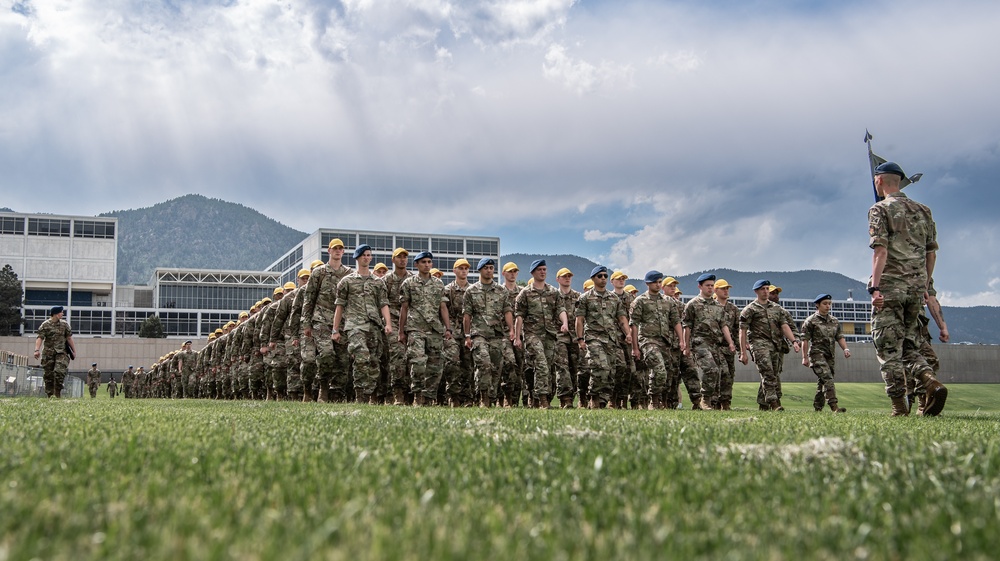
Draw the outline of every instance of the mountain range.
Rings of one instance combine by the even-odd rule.
[[[117,281],[121,284],[146,284],[156,267],[250,270],[263,270],[308,235],[273,220],[250,207],[217,199],[191,194],[145,208],[113,211],[99,215],[119,218],[118,263]],[[764,278],[782,287],[782,298],[811,299],[820,293],[830,293],[837,299],[868,299],[864,283],[838,273],[815,270],[788,272],[770,271],[750,272],[717,269],[710,271],[732,284],[732,297],[754,297],[751,288],[756,279]],[[1000,344],[1000,307],[979,306],[968,308],[944,307],[952,342],[970,342],[980,344]],[[501,263],[512,261],[519,265],[521,280],[529,279],[528,268],[535,259],[546,259],[550,283],[560,268],[567,267],[574,273],[574,286],[578,291],[597,263],[585,258],[568,254],[548,255],[515,253],[501,256]],[[702,272],[661,271],[677,278],[684,293],[693,294],[697,289],[696,279]],[[626,271],[635,277],[627,281],[644,291],[642,279],[646,271]],[[4,207],[1,211],[14,212]]]

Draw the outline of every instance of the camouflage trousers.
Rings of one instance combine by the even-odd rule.
[[[779,402],[783,395],[781,381],[781,375],[783,371],[784,361],[784,355],[787,355],[790,351],[784,339],[781,339],[782,343],[777,349],[778,354],[780,355],[775,365],[775,373],[778,380],[776,393]],[[758,388],[757,403],[762,406],[766,406],[768,404],[765,393],[763,383],[761,383]]]
[[[557,338],[553,362],[556,391],[556,397],[573,397],[577,390],[577,375],[579,367],[580,352],[577,344],[569,338]]]
[[[429,399],[437,399],[437,391],[443,375],[443,361],[442,357],[444,341],[443,335],[434,332],[428,333],[414,330],[407,333],[407,358],[410,364],[410,374],[413,394]]]
[[[621,348],[617,341],[600,338],[589,338],[586,342],[587,349],[585,359],[590,371],[590,384],[588,390],[590,398],[605,404],[611,400],[613,388],[613,373],[620,367],[619,360]]]
[[[315,392],[319,386],[314,384],[318,368],[317,363],[317,347],[313,336],[300,338],[300,357],[301,361],[300,372],[304,392]]]
[[[407,364],[407,353],[406,344],[399,341],[397,336],[396,325],[394,325],[394,332],[389,338],[388,344],[389,378],[389,385],[392,390],[403,390],[406,392],[411,392],[411,382],[409,370]]]
[[[835,405],[838,401],[836,394],[834,379],[835,372],[834,371],[835,361],[832,355],[828,356],[822,352],[809,354],[810,364],[811,368],[818,379],[817,386],[817,391],[814,397],[813,405],[816,410],[822,410],[827,402]]]
[[[724,347],[720,347],[720,351],[723,361],[721,368],[719,385],[713,397],[712,401],[713,405],[721,403],[731,403],[733,396],[733,389],[735,377],[735,368],[736,354],[729,351],[728,345]]]
[[[283,396],[287,388],[287,359],[284,341],[278,341],[274,349],[269,351],[265,358],[265,363],[269,368],[269,375],[267,381],[276,392]]]
[[[258,352],[254,352],[249,363],[247,385],[250,398],[260,400],[265,398],[266,394],[266,385],[265,368],[263,358]]]
[[[472,357],[468,349],[464,345],[464,335],[459,334],[450,340],[446,339],[443,346],[444,375],[446,382],[446,390],[449,397],[457,401],[471,401],[473,396],[473,378]]]
[[[891,398],[905,396],[907,388],[907,375],[916,380],[921,380],[927,376],[933,377],[933,370],[920,352],[920,323],[918,317],[922,312],[923,306],[922,294],[889,292],[884,294],[884,307],[880,310],[873,310],[872,319],[872,334],[880,367],[880,371],[886,388],[886,394]]]
[[[289,394],[296,394],[299,398],[303,392],[303,387],[301,371],[301,354],[300,347],[297,340],[287,339],[285,347],[285,359],[287,378],[287,390]]]
[[[477,335],[472,338],[472,348],[470,353],[474,367],[475,384],[477,393],[488,393],[490,399],[496,398],[500,379],[504,364],[504,350],[506,337],[502,336],[489,338]]]
[[[635,364],[631,352],[631,347],[625,343],[624,337],[619,337],[617,347],[617,366],[614,371],[613,378],[613,387],[612,396],[621,399],[627,399],[632,391],[635,373]]]
[[[99,388],[99,382],[92,381],[88,383],[88,388],[91,398],[96,398],[97,393]]]
[[[750,341],[750,353],[761,378],[761,384],[757,403],[767,406],[781,398],[780,364],[784,361],[784,356],[771,341],[764,340]]]
[[[703,394],[703,390],[699,376],[699,370],[693,354],[687,355],[680,353],[679,347],[673,348],[678,367],[678,375],[672,387],[668,388],[670,403],[674,405],[679,405],[679,387],[682,380],[688,393],[689,398],[692,404],[701,398]]]
[[[670,377],[668,370],[672,365],[671,349],[669,344],[664,338],[655,338],[651,339],[641,338],[639,344],[643,362],[648,372],[647,392],[649,396],[662,396],[667,390]]]
[[[317,366],[316,383],[319,387],[326,386],[329,390],[331,400],[340,401],[347,399],[349,392],[349,378],[350,358],[346,343],[334,343],[332,339],[332,314],[329,322],[316,323],[313,327],[313,335],[317,350]]]
[[[940,366],[939,360],[932,346],[932,338],[928,329],[929,319],[923,316],[920,317],[919,340],[919,352],[931,368],[935,376],[938,374]],[[923,381],[914,377],[911,370],[907,370],[906,375],[907,395],[920,395],[925,394],[925,390]]]
[[[700,338],[694,337],[692,343],[691,356],[701,377],[701,395],[703,399],[711,400],[719,387],[722,372],[725,363],[719,345],[714,342],[708,342]],[[689,394],[691,389],[689,385]]]
[[[183,394],[183,386],[180,374],[176,372],[172,372],[169,376],[170,382],[170,397],[173,399],[178,399],[182,398]]]
[[[509,403],[516,405],[520,399],[523,386],[524,352],[523,347],[515,347],[509,339],[505,338],[503,353],[504,363],[500,381],[502,389],[502,391]]]
[[[525,363],[524,361],[525,378],[533,379],[532,396],[552,396],[554,389],[554,383],[552,373],[552,368],[555,353],[556,337],[548,334],[539,334],[525,333],[524,339]]]
[[[378,326],[370,325],[368,330],[353,329],[347,332],[347,349],[353,363],[354,383],[354,388],[360,395],[369,396],[376,391],[381,373],[381,361],[383,338],[381,330]]]

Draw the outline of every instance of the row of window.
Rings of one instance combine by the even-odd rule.
[[[71,227],[72,226],[73,237],[82,238],[115,239],[115,223],[111,221],[85,220],[53,219],[47,218],[28,218],[27,235],[58,237],[70,237]],[[0,217],[0,234],[20,235],[25,233],[25,222],[23,217]]]
[[[273,266],[268,270],[271,272],[282,272],[289,269],[298,263],[301,263],[303,256],[303,251],[302,246],[298,246],[292,252],[287,255],[278,263]]]
[[[427,237],[411,236],[396,236],[389,234],[378,234],[335,232],[322,232],[321,237],[321,247],[325,249],[333,238],[337,238],[344,242],[346,249],[350,250],[359,245],[368,244],[376,251],[385,251],[390,252],[398,247],[403,247],[412,254],[430,249],[433,253],[447,253],[461,255],[466,254],[498,256],[499,252],[499,242],[495,240],[476,240],[460,238]]]
[[[256,301],[272,296],[274,287],[248,286],[217,286],[195,285],[160,285],[159,290],[159,308],[173,308],[207,310],[248,310]]]

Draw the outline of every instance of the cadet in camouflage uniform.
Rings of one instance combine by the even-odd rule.
[[[453,337],[445,341],[443,353],[446,388],[449,404],[453,407],[472,405],[473,390],[472,358],[468,349],[464,347],[463,316],[464,294],[470,286],[467,279],[470,269],[470,264],[465,258],[460,258],[453,264],[453,272],[457,279],[445,286],[445,293],[447,297],[450,323],[456,331]]]
[[[681,349],[681,339],[671,341],[671,353],[676,369],[676,375],[668,379],[668,389],[664,401],[668,409],[676,409],[681,407],[680,383],[683,382],[692,405],[692,409],[701,409],[702,400],[702,388],[697,366],[693,356],[689,353],[684,353]],[[667,277],[662,284],[665,295],[670,296],[678,304],[680,313],[683,319],[684,304],[681,299],[681,291],[678,286],[679,282],[673,277]],[[690,344],[685,340],[684,345]]]
[[[297,274],[297,280],[298,286],[291,295],[286,297],[291,303],[290,312],[282,328],[284,333],[287,371],[287,390],[290,399],[306,402],[312,401],[311,389],[304,389],[302,375],[301,344],[301,320],[302,306],[306,284],[310,275],[310,269],[300,269]]]
[[[943,410],[949,390],[936,379],[932,368],[920,352],[920,324],[919,319],[933,273],[938,245],[936,239],[936,227],[929,208],[906,197],[900,190],[900,182],[905,176],[898,164],[887,162],[876,167],[874,180],[877,195],[884,198],[869,209],[869,247],[873,249],[872,283],[870,289],[873,309],[872,334],[887,394],[892,401],[892,416],[906,415],[910,411],[906,402],[906,371],[912,372],[916,382],[923,384],[925,391],[923,415],[936,416]]]
[[[727,345],[721,344],[720,349],[724,362],[722,366],[719,386],[712,400],[713,407],[722,410],[731,410],[732,394],[735,377],[735,366],[736,356],[735,349],[731,350]],[[729,300],[730,284],[724,279],[718,279],[715,284],[715,298],[723,310],[724,322],[729,328],[731,334],[739,334],[739,320],[740,310]]]
[[[667,406],[663,399],[666,392],[669,376],[667,367],[675,367],[669,356],[672,351],[671,335],[683,345],[683,334],[681,322],[681,310],[675,301],[661,292],[664,275],[658,271],[652,270],[645,275],[644,279],[648,290],[634,299],[629,320],[632,334],[632,354],[634,358],[642,360],[648,369],[648,409],[662,409]]]
[[[261,343],[259,351],[264,358],[266,394],[265,400],[276,400],[284,398],[277,393],[276,380],[283,378],[282,373],[284,368],[283,359],[283,354],[271,353],[269,343],[272,337],[272,330],[275,324],[275,319],[284,294],[283,285],[273,289],[273,301],[260,312],[261,317],[258,321],[259,338]]]
[[[515,327],[515,337],[522,337],[525,351],[525,379],[534,381],[533,392],[534,405],[539,408],[548,409],[555,389],[553,375],[556,342],[558,333],[569,333],[568,319],[559,290],[545,282],[547,275],[547,266],[544,259],[533,261],[529,270],[533,280],[518,294],[514,305]]]
[[[300,345],[301,369],[304,393],[303,401],[312,401],[318,398],[319,385],[316,380],[316,375],[318,371],[318,351],[315,340],[311,333],[307,333],[305,327],[312,324],[305,316],[305,300],[308,289],[308,281],[302,292],[302,310],[299,331]],[[324,264],[321,260],[314,260],[310,265],[310,273]]]
[[[337,401],[346,401],[348,396],[349,371],[350,359],[346,342],[336,343],[332,340],[332,326],[335,310],[336,288],[340,281],[355,271],[341,264],[345,246],[340,239],[334,238],[328,244],[329,262],[314,269],[307,285],[303,305],[303,336],[313,337],[318,351],[317,364],[318,370],[316,380],[319,386],[318,402]]]
[[[339,343],[343,337],[340,328],[342,320],[354,369],[354,384],[357,401],[362,403],[376,404],[376,391],[381,372],[383,333],[388,336],[392,334],[391,318],[388,306],[387,292],[383,281],[373,276],[368,268],[373,258],[370,245],[362,244],[355,249],[353,256],[357,265],[357,271],[347,276],[338,283],[332,333],[333,341]]]
[[[834,381],[834,345],[840,345],[845,358],[850,358],[851,354],[848,348],[838,320],[830,313],[832,306],[832,296],[828,294],[821,294],[814,300],[817,310],[802,323],[802,340],[801,349],[803,366],[812,368],[819,381],[819,388],[814,399],[814,409],[821,412],[826,401],[833,412],[843,412],[847,410],[839,407]]]
[[[740,361],[744,364],[748,364],[748,354],[752,357],[760,375],[767,407],[772,410],[783,410],[778,393],[780,382],[778,363],[785,359],[780,346],[782,337],[792,340],[796,353],[799,353],[799,342],[794,335],[782,308],[768,299],[770,282],[762,279],[752,285],[757,298],[745,307],[740,313]]]
[[[96,397],[99,387],[102,373],[97,367],[97,363],[95,362],[87,373],[86,384],[87,382],[88,389],[92,399]]]
[[[412,385],[415,398],[414,404],[419,406],[436,405],[437,392],[443,373],[442,355],[444,340],[452,337],[452,333],[443,282],[430,275],[433,255],[426,251],[417,254],[414,259],[419,274],[406,278],[401,287],[400,333],[399,341],[407,345],[407,356],[410,364]]]
[[[50,308],[50,318],[39,326],[35,343],[34,358],[40,359],[44,371],[43,378],[47,397],[60,398],[63,390],[64,380],[66,376],[71,354],[76,355],[75,343],[72,338],[72,331],[68,322],[63,320],[64,309],[61,305]]]
[[[389,373],[389,383],[393,396],[393,404],[403,406],[413,402],[410,377],[406,359],[406,345],[401,342],[398,337],[388,337]],[[413,274],[406,267],[409,255],[405,248],[399,247],[394,250],[392,259],[393,265],[393,271],[382,278],[386,285],[391,318],[393,329],[399,333],[399,320],[401,288],[402,283]]]
[[[614,375],[614,386],[612,403],[616,408],[627,409],[631,397],[633,408],[646,408],[645,383],[637,378],[637,371],[635,361],[632,352],[632,344],[626,344],[623,336],[619,335],[618,340],[621,353],[619,364],[621,365]],[[625,291],[625,283],[629,278],[623,271],[617,270],[611,274],[609,279],[615,294],[622,302],[627,316],[630,312],[635,296],[629,292]]]
[[[501,377],[501,386],[503,394],[505,407],[517,407],[522,398],[522,393],[524,386],[523,370],[524,366],[524,358],[523,345],[514,346],[512,341],[504,345],[504,367]],[[519,269],[515,262],[507,262],[502,269],[502,274],[504,278],[504,287],[509,293],[512,306],[522,287],[516,284]],[[530,405],[526,400],[524,405]]]
[[[184,343],[176,356],[178,360],[178,370],[180,374],[182,389],[182,397],[187,398],[192,398],[196,397],[196,382],[195,378],[196,354],[192,349],[193,341],[187,339]]]
[[[110,399],[114,399],[118,392],[118,386],[112,374],[107,387]]]
[[[482,258],[478,264],[479,281],[469,287],[464,296],[463,313],[463,329],[465,346],[470,352],[475,370],[475,383],[480,407],[490,407],[497,397],[496,392],[504,363],[503,352],[506,341],[520,347],[520,342],[516,337],[510,295],[506,289],[493,280],[497,263],[491,258]]]
[[[283,285],[283,294],[272,316],[268,340],[261,340],[267,347],[267,353],[271,358],[273,363],[272,382],[277,399],[282,400],[287,399],[288,371],[288,366],[286,346],[291,342],[286,337],[285,325],[291,313],[294,297],[293,293],[296,289],[296,284],[290,281]],[[297,396],[296,401],[301,400],[301,396]]]
[[[598,265],[592,270],[590,279],[594,282],[594,287],[581,295],[576,308],[576,321],[575,325],[576,337],[580,350],[584,353],[590,371],[589,402],[590,409],[605,408],[612,396],[612,374],[617,366],[618,335],[614,332],[619,329],[626,334],[626,340],[631,346],[631,331],[627,323],[627,316],[620,299],[607,289],[608,268]]]
[[[735,353],[735,348],[729,326],[725,324],[723,309],[713,298],[715,275],[704,274],[698,277],[699,295],[691,299],[685,306],[682,318],[685,341],[687,345],[684,354],[692,357],[701,376],[702,399],[698,405],[701,410],[712,410],[711,399],[719,385],[722,369],[725,363],[719,347],[724,343]]]
[[[129,365],[127,370],[123,374],[121,380],[121,391],[124,398],[133,398],[133,392],[135,372],[132,365]]]
[[[948,342],[950,337],[947,325],[944,319],[942,307],[936,297],[933,278],[928,281],[928,291],[925,299],[926,311],[930,313],[930,319],[922,309],[919,317],[920,325],[920,352],[937,377],[940,366],[940,362],[932,346],[932,338],[928,329],[931,319],[933,319],[939,331],[939,340],[944,343]],[[918,383],[910,371],[906,371],[907,381],[907,402],[911,408],[914,402],[918,402],[918,414],[923,415],[926,395],[923,383]]]
[[[573,402],[577,389],[577,377],[579,372],[581,359],[579,348],[575,341],[572,333],[560,331],[557,336],[554,358],[554,367],[556,394],[560,401],[560,408],[573,408]],[[573,272],[567,268],[561,268],[556,275],[560,300],[562,306],[569,317],[575,318],[575,309],[581,293],[572,289]],[[582,388],[580,392],[580,403],[583,407],[587,401],[587,388]]]
[[[790,312],[780,305],[780,295],[782,288],[772,284],[769,289],[768,297],[771,302],[779,306],[779,311],[785,318],[797,340],[801,340],[796,330],[796,326],[793,318]],[[760,410],[767,410],[770,408],[765,399],[765,395],[762,384],[758,389],[757,402],[760,406]],[[777,364],[778,386],[776,391],[779,400],[783,397],[781,382],[781,375],[783,371],[784,359]],[[783,354],[789,354],[790,348],[786,339],[782,338],[778,346],[778,351]]]

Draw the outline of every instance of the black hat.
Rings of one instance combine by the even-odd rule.
[[[50,316],[51,316],[64,312],[64,307],[62,306],[53,306],[50,310]]]
[[[874,175],[892,174],[904,178],[906,177],[900,166],[894,162],[884,162],[875,168]]]
[[[366,251],[371,251],[372,249],[370,245],[366,244],[362,244],[355,249],[353,253],[353,259],[357,259]]]

